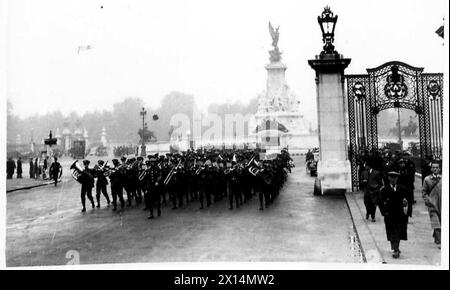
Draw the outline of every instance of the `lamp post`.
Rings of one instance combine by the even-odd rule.
[[[189,150],[192,150],[192,146],[190,137],[191,133],[190,130],[187,130],[186,132],[188,147]]]
[[[334,14],[331,10],[329,6],[325,6],[324,10],[320,16],[318,16],[318,22],[321,28],[323,40],[324,45],[321,54],[336,54],[335,48],[333,44],[334,40],[334,32],[338,16]]]
[[[317,165],[317,177],[314,187],[314,195],[323,194],[326,190],[335,189],[340,189],[348,192],[352,191],[351,166],[348,158],[347,141],[348,140],[345,105],[345,71],[352,59],[346,58],[337,52],[333,44],[334,40],[334,32],[338,17],[331,10],[327,5],[317,19],[322,33],[322,37],[324,45],[320,55],[316,55],[314,59],[307,60],[309,64],[315,71],[315,76],[317,96],[317,106],[320,158]]]
[[[145,156],[146,155],[145,140],[144,136],[145,130],[145,117],[147,113],[147,112],[143,106],[142,109],[140,113],[140,116],[142,116],[142,143],[141,152],[141,156]]]
[[[398,112],[397,116],[398,132],[398,142],[401,148],[402,151],[403,149],[403,142],[401,136],[401,123],[400,112],[400,108],[397,108],[397,114]]]

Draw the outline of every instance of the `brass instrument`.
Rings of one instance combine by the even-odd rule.
[[[139,174],[138,179],[140,181],[141,181],[145,178],[148,173],[148,169],[150,168],[146,168]]]
[[[248,169],[251,174],[255,176],[261,172],[261,170],[255,167],[251,167]]]
[[[108,168],[108,170],[107,170],[102,174],[106,177],[108,177],[113,173],[117,173],[115,172],[126,170],[126,164],[122,164],[117,167],[115,168]]]
[[[169,173],[164,181],[164,184],[167,185],[170,181],[172,177],[175,172],[176,169],[180,166],[181,162],[181,159],[178,164],[176,165],[178,166],[174,166]]]
[[[202,172],[201,171],[205,169],[205,166],[204,165],[200,166],[196,171],[195,174],[198,175]]]
[[[94,177],[89,173],[85,171],[85,169],[79,165],[79,160],[75,160],[70,167],[72,177],[78,182],[81,184],[93,184],[95,181]]]
[[[255,158],[255,156],[253,157],[252,158],[247,164],[246,167],[250,166],[253,161]]]

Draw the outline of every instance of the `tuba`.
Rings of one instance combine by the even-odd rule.
[[[90,173],[86,172],[85,171],[79,164],[79,160],[76,160],[70,167],[72,177],[81,184],[94,184],[95,179],[94,178]]]
[[[252,175],[257,176],[257,175],[260,171],[261,170],[255,167],[250,167],[248,170]]]

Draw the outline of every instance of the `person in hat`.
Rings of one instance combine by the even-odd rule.
[[[107,201],[107,205],[109,208],[110,204],[110,201],[109,196],[107,192],[107,188],[108,182],[107,177],[104,175],[105,171],[105,162],[102,160],[98,160],[96,165],[94,167],[94,175],[97,179],[96,184],[96,192],[97,208],[100,208],[100,195],[103,194]]]
[[[240,176],[239,167],[237,161],[236,155],[234,153],[233,158],[231,163],[231,167],[228,172],[229,194],[229,209],[233,211],[233,198],[235,201],[235,205],[238,209],[241,204],[242,206],[242,196],[240,184]]]
[[[19,155],[17,162],[17,179],[22,179],[22,174],[23,172],[22,167],[22,163],[21,158]]]
[[[414,190],[415,174],[415,170],[412,170],[410,166],[407,166],[407,160],[404,158],[400,158],[397,163],[398,165],[398,171],[400,175],[399,176],[398,183],[406,188],[407,192],[408,206],[408,216],[412,218],[412,207],[414,200]]]
[[[146,208],[150,211],[148,218],[149,220],[154,218],[153,212],[153,208],[156,204],[157,210],[157,215],[161,217],[161,193],[163,189],[162,173],[160,168],[158,166],[156,157],[151,157],[147,162],[148,166],[147,171],[145,178],[146,189],[144,197]]]
[[[33,158],[30,158],[29,163],[29,171],[30,179],[34,179],[35,177],[35,173],[34,169],[35,171],[34,165]]]
[[[442,188],[442,178],[440,174],[440,163],[437,161],[433,161],[431,167],[431,174],[425,177],[423,184],[422,191],[422,195],[428,210],[430,218],[431,226],[433,230],[433,235],[435,243],[439,245],[441,244],[441,210]]]
[[[273,186],[273,172],[269,160],[265,159],[262,163],[262,167],[260,170],[260,174],[259,174],[261,186],[260,188],[259,197],[260,205],[259,210],[262,210],[269,207],[272,194]]]
[[[56,188],[57,184],[59,178],[60,179],[62,175],[62,167],[58,161],[58,160],[55,156],[54,161],[51,165],[49,171],[54,181],[54,185]]]
[[[84,169],[81,173],[89,178],[84,178],[85,182],[82,183],[81,190],[81,196],[82,208],[81,212],[86,212],[86,205],[85,207],[86,199],[86,194],[94,210],[95,206],[92,194],[92,189],[94,186],[94,179],[92,170],[89,167],[90,161],[88,160],[83,160]]]
[[[400,255],[400,240],[407,240],[407,230],[408,220],[407,209],[408,207],[407,192],[406,188],[398,184],[398,179],[400,175],[397,171],[390,171],[387,175],[389,179],[389,184],[381,189],[381,194],[379,207],[384,219],[387,239],[390,243],[393,252],[392,256],[397,259]]]
[[[143,180],[140,180],[140,177],[144,170],[144,159],[142,156],[138,156],[136,160],[137,160],[136,168],[137,172],[137,175],[135,179],[136,185],[136,193],[137,203],[142,203],[143,199],[143,194],[145,191],[145,185],[143,182]]]
[[[125,189],[126,191],[128,204],[127,205],[129,208],[132,204],[132,200],[134,199],[137,205],[138,204],[140,203],[139,199],[137,195],[138,173],[138,164],[137,159],[133,157],[133,158],[128,159],[126,163],[127,165],[126,169],[127,167],[125,178]]]
[[[14,161],[10,156],[7,161],[7,179],[12,179],[14,174],[15,168],[16,170],[16,165]]]
[[[113,211],[117,211],[117,199],[119,198],[121,205],[121,209],[123,210],[125,206],[125,202],[123,196],[123,186],[122,182],[123,178],[122,175],[124,174],[124,170],[123,165],[121,165],[118,159],[113,159],[112,162],[114,167],[111,171],[110,175],[109,175],[111,186],[112,197]]]
[[[387,186],[388,184],[389,186],[389,179],[387,173],[391,171],[395,171],[397,166],[397,165],[393,160],[393,159],[392,155],[390,151],[388,151],[384,154],[383,158],[382,165],[381,169],[383,178],[383,185]]]
[[[377,220],[375,218],[376,210],[380,193],[380,190],[382,186],[382,178],[380,172],[374,169],[371,161],[366,161],[364,165],[365,165],[365,169],[362,174],[361,182],[360,183],[360,187],[364,192],[364,203],[366,210],[366,219],[368,220],[370,216],[373,223]]]

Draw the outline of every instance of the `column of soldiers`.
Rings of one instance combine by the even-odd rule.
[[[144,203],[144,210],[149,212],[148,219],[153,219],[155,209],[157,216],[161,216],[161,206],[170,203],[173,210],[193,202],[197,202],[202,210],[221,200],[227,199],[228,208],[232,210],[241,206],[255,196],[259,198],[259,210],[269,207],[278,195],[293,165],[292,159],[286,149],[272,158],[261,157],[258,150],[212,150],[205,152],[189,150],[185,152],[162,155],[149,155],[145,160],[144,157],[113,159],[111,167],[100,159],[93,169],[88,169],[89,162],[85,160],[85,168],[83,172],[90,175],[87,187],[93,187],[96,178],[97,208],[100,208],[100,194],[104,194],[109,207],[110,201],[107,191],[108,177],[111,187],[113,211],[118,211],[118,200],[121,210],[132,205],[133,200],[138,204]],[[83,208],[85,212],[84,197],[86,191],[94,209],[94,199],[82,182],[82,196]],[[124,190],[127,198],[127,203],[124,198]]]

